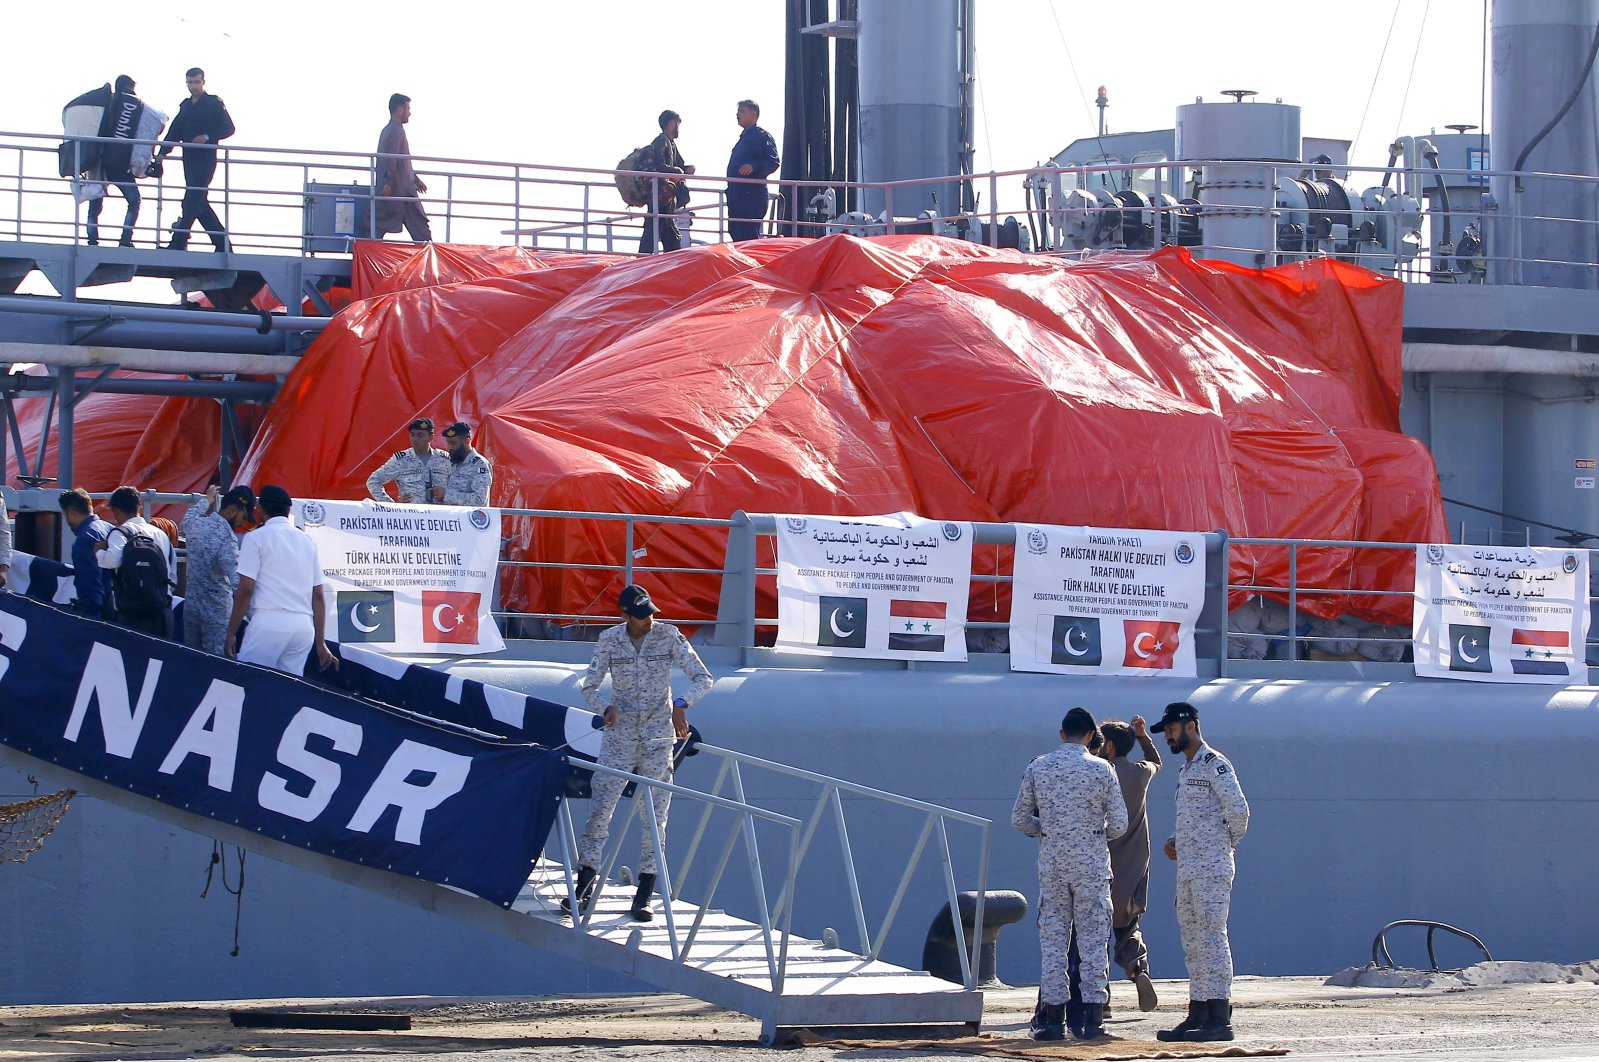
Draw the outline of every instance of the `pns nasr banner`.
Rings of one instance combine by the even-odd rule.
[[[1204,536],[1197,533],[1017,523],[1010,633],[1012,670],[1080,674],[1195,676],[1194,629],[1203,605],[1205,572]]]
[[[895,659],[967,660],[965,625],[971,573],[971,524],[963,522],[936,521],[905,513],[843,520],[799,515],[777,517],[779,631],[776,641],[777,648],[825,655]]]
[[[461,889],[507,907],[515,900],[552,828],[568,765],[561,752],[469,733],[420,718],[431,706],[427,696],[407,696],[408,712],[393,711],[268,668],[243,664],[0,591],[0,744],[145,797],[343,860]]]
[[[1589,556],[1583,549],[1426,544],[1417,547],[1413,619],[1414,668],[1418,675],[1476,681],[1563,684],[1587,682],[1585,646],[1589,624]]]
[[[433,505],[384,504],[371,501],[296,501],[292,519],[317,543],[327,597],[327,639],[393,653],[480,654],[505,648],[491,612],[501,538],[499,509]]]

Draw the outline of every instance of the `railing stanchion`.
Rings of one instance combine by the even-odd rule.
[[[863,902],[844,813],[840,791],[835,786],[832,800],[844,867],[859,939],[860,954],[864,956],[872,952],[872,943],[865,916]]]

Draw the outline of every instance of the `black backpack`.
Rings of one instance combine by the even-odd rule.
[[[162,612],[170,607],[168,566],[165,552],[150,533],[139,529],[131,531],[119,527],[112,529],[124,534],[127,539],[119,566],[115,569],[112,581],[114,609],[118,615],[148,616]]]

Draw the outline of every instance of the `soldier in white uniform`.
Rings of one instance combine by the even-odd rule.
[[[1040,883],[1039,914],[1042,960],[1039,1013],[1035,1017],[1032,1035],[1037,1040],[1063,1040],[1068,995],[1067,956],[1074,925],[1081,954],[1090,958],[1081,965],[1083,1017],[1071,1032],[1082,1040],[1102,1035],[1102,1010],[1108,998],[1106,960],[1111,929],[1111,871],[1107,840],[1123,835],[1128,825],[1126,806],[1114,772],[1107,762],[1090,754],[1088,747],[1097,734],[1093,717],[1083,708],[1072,708],[1061,722],[1061,748],[1032,762],[1024,774],[1013,811],[1012,824],[1023,833],[1041,840],[1038,869]]]
[[[1234,850],[1247,830],[1250,811],[1231,763],[1205,743],[1199,728],[1197,708],[1186,702],[1170,703],[1155,730],[1163,734],[1171,751],[1185,755],[1178,776],[1175,834],[1164,844],[1167,856],[1176,861],[1176,907],[1190,983],[1190,1000],[1187,1018],[1172,1029],[1157,1032],[1162,1041],[1232,1041],[1231,998],[1233,969],[1227,925],[1235,869]]]
[[[590,665],[580,684],[590,709],[603,712],[605,724],[600,764],[662,781],[671,781],[673,741],[689,737],[686,710],[712,689],[713,677],[676,626],[653,620],[658,610],[643,587],[628,585],[619,594],[619,607],[627,622],[608,628],[600,636]],[[592,892],[614,809],[626,781],[598,773],[593,778],[590,812],[579,846],[579,866],[576,885],[581,904]],[[647,922],[654,918],[649,906],[658,870],[651,831],[646,824],[642,830],[638,888],[631,908],[634,919]],[[671,794],[651,787],[653,816],[664,841]],[[671,699],[670,678],[674,664],[690,679],[690,688],[682,698]],[[611,677],[610,701],[604,701],[599,690],[607,674]]]
[[[446,428],[441,434],[445,439],[449,462],[444,483],[434,485],[435,499],[443,504],[476,507],[488,507],[493,472],[488,461],[471,444],[471,426],[464,422],[457,422]]]
[[[394,482],[398,489],[398,501],[409,504],[428,504],[435,501],[434,488],[442,488],[448,475],[449,459],[445,451],[431,447],[434,428],[431,418],[419,418],[409,425],[411,446],[396,453],[383,463],[367,480],[367,487],[372,500],[380,502],[392,502],[397,500],[387,493],[387,483]]]

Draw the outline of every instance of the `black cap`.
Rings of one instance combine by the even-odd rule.
[[[1061,729],[1069,737],[1076,737],[1094,732],[1098,729],[1090,712],[1083,707],[1074,707],[1068,711],[1062,720]]]
[[[1163,733],[1168,726],[1198,720],[1197,708],[1188,702],[1174,702],[1167,705],[1163,716],[1159,722],[1149,728],[1152,732]]]
[[[246,485],[239,485],[230,489],[220,497],[218,505],[219,510],[230,505],[240,506],[248,512],[254,510],[256,503],[256,496],[250,487]]]
[[[429,418],[424,417],[417,419],[410,423],[408,430],[412,431],[421,430],[432,433],[434,429],[434,422]]]
[[[258,498],[263,507],[269,509],[277,508],[286,509],[292,505],[292,499],[289,493],[284,487],[274,484],[270,484],[263,487],[260,492]]]
[[[669,123],[674,120],[681,121],[681,116],[673,110],[668,109],[662,111],[658,118],[658,123],[663,132]]]
[[[469,424],[465,422],[456,422],[445,428],[442,432],[442,436],[446,438],[469,437],[472,430]]]
[[[622,612],[634,618],[643,619],[659,612],[646,590],[636,584],[630,584],[621,590],[619,597],[619,606]]]

